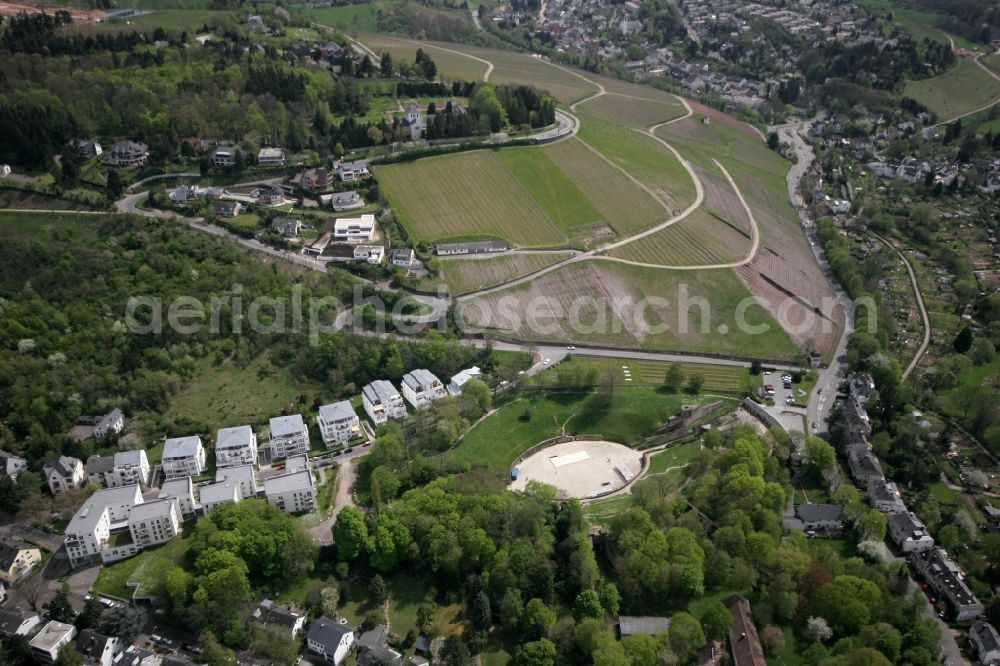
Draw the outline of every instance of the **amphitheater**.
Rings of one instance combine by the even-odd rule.
[[[642,470],[642,454],[627,446],[609,441],[589,440],[578,440],[551,445],[528,456],[512,470],[512,476],[516,476],[510,486],[510,490],[523,490],[529,481],[538,481],[555,487],[561,497],[589,498],[605,494],[621,488],[633,480]]]

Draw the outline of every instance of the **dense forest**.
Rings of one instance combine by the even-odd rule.
[[[974,41],[986,44],[1000,36],[1000,3],[977,0],[912,0],[911,5],[942,15],[938,22],[938,27],[962,36]]]

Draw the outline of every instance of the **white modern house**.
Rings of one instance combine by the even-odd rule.
[[[263,166],[283,166],[286,160],[285,154],[281,148],[271,147],[260,148],[257,158],[258,165]]]
[[[476,366],[465,369],[452,377],[448,386],[448,392],[452,395],[457,396],[461,394],[465,385],[469,380],[477,378],[481,376],[481,370]]]
[[[243,466],[223,468],[216,471],[216,482],[229,482],[238,484],[240,487],[240,494],[243,499],[247,499],[256,497],[258,493],[258,484],[254,467],[250,465],[243,465]]]
[[[231,146],[220,146],[213,152],[212,159],[213,166],[223,168],[231,167],[235,165],[236,149]]]
[[[314,510],[316,506],[316,492],[312,472],[308,469],[302,469],[277,476],[270,477],[264,480],[264,491],[267,502],[290,514],[301,513]]]
[[[93,437],[100,439],[119,433],[123,430],[124,424],[124,413],[119,409],[115,407],[112,411],[104,415],[99,418],[93,432]]]
[[[325,445],[329,447],[336,445],[345,444],[349,441],[361,435],[360,421],[353,407],[349,401],[341,401],[336,403],[320,406],[317,423]]]
[[[293,414],[288,416],[274,417],[270,419],[270,442],[272,459],[287,457],[291,455],[306,453],[310,447],[308,430],[300,414]]]
[[[886,515],[889,534],[893,541],[902,552],[906,554],[927,551],[933,548],[935,543],[924,524],[910,511]]]
[[[59,458],[46,461],[43,465],[43,475],[52,494],[57,495],[80,487],[86,484],[87,478],[82,462],[76,458],[68,456],[60,456]]]
[[[333,238],[338,241],[359,242],[369,242],[373,240],[375,235],[375,216],[372,214],[363,214],[358,217],[344,218],[336,218],[333,229]]]
[[[322,616],[310,625],[307,635],[307,644],[309,651],[320,656],[328,664],[337,666],[346,658],[354,643],[354,633],[348,626],[339,623],[326,617]]]
[[[145,449],[137,450],[120,451],[114,454],[114,472],[118,486],[130,485],[137,483],[144,486],[148,483],[150,472],[150,467]]]
[[[433,373],[426,369],[416,369],[402,377],[402,394],[411,405],[418,409],[422,409],[430,405],[430,403],[447,395],[444,385]]]
[[[156,545],[170,540],[177,536],[180,532],[181,513],[178,500],[174,498],[164,498],[138,504],[132,507],[129,514],[128,523],[133,543],[140,548]]]
[[[113,666],[115,657],[123,651],[124,646],[122,640],[115,636],[107,636],[99,633],[92,629],[88,628],[81,631],[76,642],[77,650],[83,658],[84,664],[91,666]]]
[[[54,663],[58,656],[59,652],[63,647],[71,642],[76,635],[76,628],[72,625],[52,620],[41,629],[31,640],[29,644],[32,655],[35,659],[44,663]]]
[[[186,476],[196,477],[205,470],[206,462],[206,455],[200,437],[195,435],[185,437],[166,439],[161,464],[165,477],[171,479]]]
[[[161,484],[158,496],[159,499],[173,498],[177,500],[182,518],[186,519],[194,516],[198,508],[200,508],[196,498],[192,478],[189,476],[166,480]]]
[[[348,162],[342,161],[337,164],[335,169],[338,177],[342,182],[352,182],[368,178],[370,174],[367,164],[360,162]]]
[[[372,265],[378,265],[382,263],[385,255],[385,247],[381,245],[357,244],[353,249],[353,259],[357,261],[365,261]]]
[[[362,393],[364,410],[376,425],[384,424],[390,419],[401,419],[406,417],[406,408],[401,395],[389,381],[383,380],[377,380],[363,387]]]
[[[250,425],[240,426],[220,429],[217,433],[215,448],[216,468],[246,465],[257,465],[258,459],[257,438]]]
[[[203,514],[207,516],[216,508],[223,504],[240,502],[242,498],[242,494],[240,484],[234,481],[222,481],[217,483],[201,486],[199,488],[199,496]]]

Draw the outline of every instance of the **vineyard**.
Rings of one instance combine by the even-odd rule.
[[[612,250],[610,256],[643,263],[670,266],[695,266],[735,262],[743,258],[750,246],[749,237],[709,213],[703,208],[699,208],[686,218],[658,232]]]
[[[479,259],[459,259],[442,261],[441,274],[452,295],[456,296],[498,285],[534,272],[568,258],[569,253],[519,253]]]

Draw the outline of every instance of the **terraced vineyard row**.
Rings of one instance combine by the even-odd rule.
[[[446,260],[441,262],[442,268],[442,275],[452,295],[456,296],[497,285],[544,268],[568,257],[570,253],[536,254],[519,253],[483,259]]]
[[[613,250],[609,256],[645,263],[669,266],[693,266],[735,262],[742,259],[750,246],[750,238],[713,216],[702,207],[683,220],[656,233]]]

